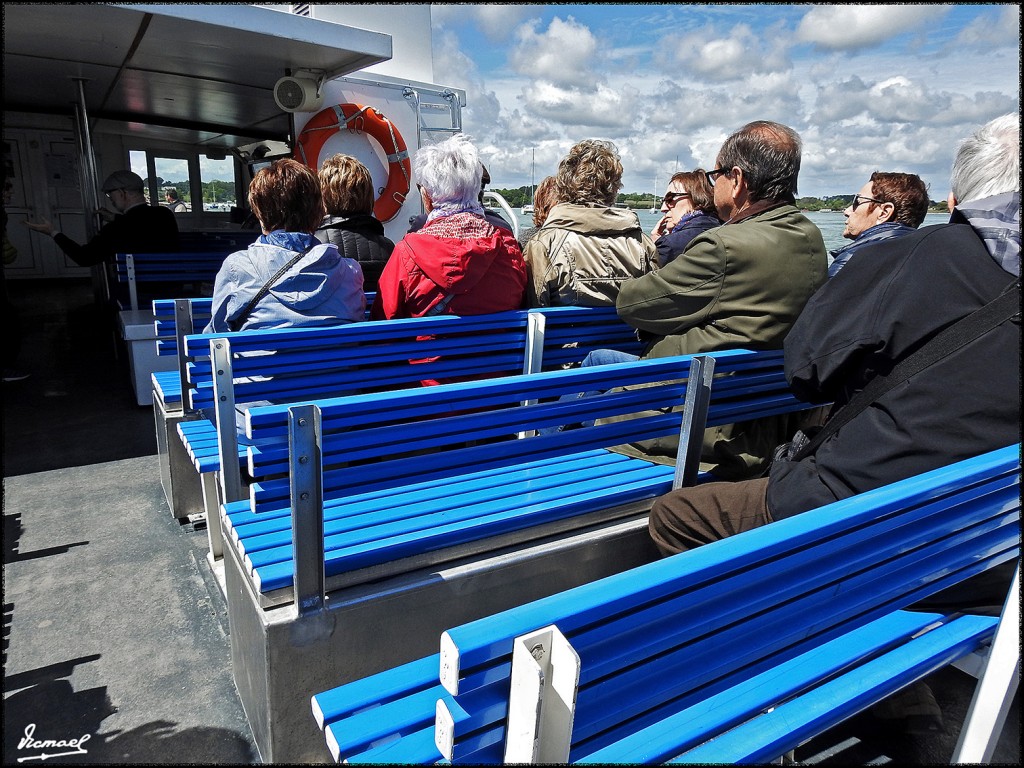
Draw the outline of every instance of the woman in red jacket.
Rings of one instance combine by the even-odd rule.
[[[371,311],[371,319],[391,319],[445,314],[474,315],[523,308],[526,280],[526,268],[519,245],[510,231],[495,227],[486,221],[479,197],[483,167],[477,150],[463,135],[458,134],[443,142],[421,148],[413,158],[413,170],[427,216],[426,223],[419,231],[407,233],[396,246],[380,278],[377,297]]]

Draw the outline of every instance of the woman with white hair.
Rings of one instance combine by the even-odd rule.
[[[526,269],[518,243],[510,231],[495,227],[486,220],[479,196],[481,186],[482,166],[477,149],[460,133],[443,142],[421,148],[413,158],[413,171],[427,216],[425,225],[417,231],[408,233],[396,246],[380,278],[377,297],[371,311],[371,319],[386,319],[445,314],[474,315],[520,308],[523,304],[526,281]]]

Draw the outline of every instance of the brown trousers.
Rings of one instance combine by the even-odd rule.
[[[649,519],[650,534],[661,553],[666,556],[689,550],[772,522],[766,503],[767,477],[752,480],[733,482],[718,482],[683,488],[666,494],[655,501]]]

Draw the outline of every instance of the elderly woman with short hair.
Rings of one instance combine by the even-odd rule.
[[[372,319],[404,318],[443,314],[474,315],[520,308],[523,304],[526,272],[519,245],[510,231],[495,227],[486,220],[479,198],[483,168],[477,150],[464,135],[458,134],[445,141],[420,148],[413,159],[413,171],[427,217],[423,228],[407,234],[398,243],[380,278],[378,294],[371,311]]]
[[[290,159],[282,159],[259,171],[250,183],[248,201],[261,226],[262,234],[248,249],[227,255],[214,284],[212,317],[205,329],[207,333],[248,329],[330,325],[362,320],[365,312],[362,272],[358,263],[342,256],[335,245],[322,243],[313,235],[324,214],[320,185],[316,175],[307,166]]]
[[[530,306],[580,305],[585,306],[613,306],[621,284],[626,280],[642,276],[656,267],[656,251],[654,243],[643,230],[635,212],[615,207],[623,170],[615,146],[608,141],[587,140],[577,143],[559,164],[555,187],[559,203],[552,208],[542,227],[527,243],[524,254],[531,280],[528,285]]]

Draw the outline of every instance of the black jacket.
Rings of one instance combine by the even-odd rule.
[[[924,228],[908,235],[866,247],[811,298],[784,342],[786,375],[796,395],[811,402],[835,401],[833,412],[876,375],[885,373],[941,330],[992,300],[1019,279],[999,265],[975,230],[965,222]],[[1019,319],[1018,315],[889,391],[825,441],[812,456],[798,462],[777,462],[771,469],[766,501],[774,519],[783,518],[1020,441]]]
[[[337,246],[342,256],[364,263],[371,262],[386,262],[394,249],[394,242],[385,236],[383,224],[371,215],[358,214],[350,217],[330,216],[324,219],[319,228],[314,234],[322,243],[332,243]]]
[[[119,215],[106,225],[85,245],[81,245],[59,232],[54,239],[63,252],[80,266],[90,266],[104,262],[113,262],[115,253],[154,253],[175,252],[179,250],[179,233],[174,214],[167,208],[160,206],[138,205]]]

